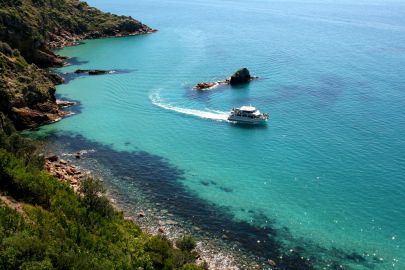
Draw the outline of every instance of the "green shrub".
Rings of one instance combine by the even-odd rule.
[[[180,250],[185,251],[191,252],[196,247],[196,243],[194,239],[189,235],[184,235],[184,236],[176,241],[176,245]]]
[[[172,249],[172,245],[170,241],[166,237],[158,235],[152,237],[147,241],[145,246],[145,250],[150,258],[155,269],[162,269],[164,268],[169,269],[174,269],[173,262],[173,257],[171,253]]]
[[[100,183],[100,182],[96,180],[91,178],[87,178],[81,182],[80,191],[83,195],[83,201],[90,209],[95,211],[102,216],[107,218],[111,218],[114,214],[114,210],[109,200],[105,196],[105,191],[104,187]]]

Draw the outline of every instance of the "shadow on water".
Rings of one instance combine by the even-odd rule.
[[[229,124],[233,127],[246,130],[257,129],[266,129],[268,128],[268,124],[266,123],[257,124],[241,123],[231,123]]]
[[[126,74],[131,73],[136,71],[137,70],[127,69],[115,69],[117,70],[113,70],[109,73],[96,75],[90,75],[86,73],[77,73],[73,72],[63,73],[56,73],[59,75],[63,77],[64,79],[64,84],[67,84],[72,81],[76,79],[81,77],[94,76],[105,76],[122,74]]]
[[[317,269],[314,265],[323,265],[324,269],[350,269],[341,267],[342,262],[335,260],[325,260],[316,255],[334,253],[334,257],[348,262],[360,264],[367,266],[364,257],[356,253],[350,254],[338,249],[329,250],[321,247],[310,248],[312,256],[308,257],[307,241],[298,241],[292,237],[288,228],[275,228],[274,223],[261,213],[253,211],[248,213],[255,219],[255,224],[237,220],[231,215],[229,209],[212,204],[199,198],[183,186],[180,181],[184,178],[184,172],[161,157],[146,152],[138,151],[134,152],[114,150],[109,146],[88,140],[79,135],[62,135],[50,134],[46,140],[67,146],[69,151],[76,152],[83,149],[96,149],[95,153],[89,153],[89,157],[93,158],[111,171],[113,175],[120,178],[126,190],[121,192],[128,192],[132,183],[136,183],[142,191],[149,199],[170,209],[172,213],[189,221],[205,231],[211,233],[214,237],[223,238],[231,244],[236,244],[244,250],[258,257],[261,262],[271,259],[278,265],[272,269],[285,269],[304,270]],[[208,179],[204,185],[216,184]],[[286,241],[292,243],[303,243],[299,245],[293,244],[285,245]],[[225,193],[233,190],[223,188]],[[311,251],[316,250],[316,254]]]
[[[281,86],[271,93],[273,94],[264,98],[253,98],[251,101],[254,103],[260,102],[264,102],[270,104],[278,104],[288,102],[304,97],[308,97],[310,100],[308,104],[309,105],[316,108],[321,108],[331,106],[337,103],[339,99],[343,94],[345,89],[350,83],[346,80],[338,76],[332,75],[324,75],[319,78],[317,85],[311,87],[303,85],[287,85]],[[354,86],[358,85],[358,82],[351,81],[350,84]]]
[[[86,64],[90,62],[86,60],[80,60],[80,58],[76,57],[72,57],[65,60],[65,62],[70,66],[76,66]]]

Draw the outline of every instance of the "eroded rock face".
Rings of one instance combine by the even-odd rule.
[[[6,55],[0,52],[0,64],[3,68],[0,71],[0,111],[7,115],[14,123],[16,128],[20,130],[22,129],[35,127],[43,123],[55,121],[64,114],[59,111],[55,98],[55,88],[53,83],[46,72],[33,65],[27,63],[21,55]]]
[[[64,81],[65,81],[63,77],[55,73],[47,73],[46,75],[55,85],[59,85],[64,83]]]
[[[232,85],[236,85],[250,82],[252,79],[252,78],[248,69],[246,68],[242,68],[234,73],[231,77],[230,80],[230,84]]]

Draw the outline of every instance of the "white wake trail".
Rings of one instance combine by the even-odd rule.
[[[204,111],[198,110],[179,107],[164,103],[161,99],[159,95],[159,93],[154,93],[150,95],[150,98],[153,104],[164,109],[174,111],[183,114],[194,116],[201,118],[214,120],[217,121],[228,121],[227,118],[228,120],[229,113],[221,111]]]

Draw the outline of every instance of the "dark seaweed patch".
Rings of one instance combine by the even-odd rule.
[[[364,257],[361,255],[355,252],[354,252],[350,254],[348,254],[346,255],[346,259],[359,263],[364,263],[366,261]]]
[[[229,193],[233,192],[233,189],[226,187],[221,187],[223,186],[219,187],[219,189],[225,192]]]
[[[302,245],[290,246],[284,242],[298,243],[300,239],[294,239],[286,228],[276,229],[273,222],[267,218],[264,214],[249,210],[254,220],[254,224],[244,221],[236,220],[230,213],[229,209],[208,203],[192,193],[180,183],[184,176],[183,171],[172,165],[166,160],[160,157],[146,152],[138,151],[134,152],[113,150],[109,146],[90,141],[81,136],[54,135],[48,139],[69,146],[73,152],[83,149],[97,149],[96,152],[87,154],[111,170],[114,175],[126,183],[126,188],[121,190],[122,193],[131,193],[131,186],[134,182],[157,205],[161,205],[168,209],[175,215],[184,218],[200,228],[218,238],[225,238],[229,243],[236,244],[244,250],[254,255],[262,262],[272,259],[277,265],[276,269],[310,270],[315,269],[314,265],[322,265],[328,269],[341,265],[340,261],[347,259],[369,267],[365,260],[360,259],[361,255],[355,254],[348,254],[341,250],[335,249],[329,250],[304,240]],[[318,254],[331,254],[336,260],[323,260],[321,255],[314,257]],[[307,246],[311,249],[312,257],[305,256],[308,252]]]

